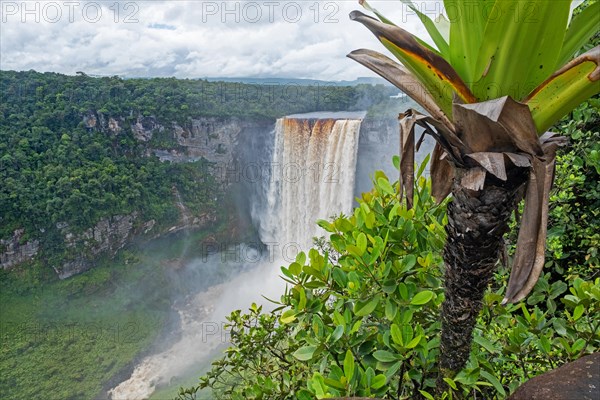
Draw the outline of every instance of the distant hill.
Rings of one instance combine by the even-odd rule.
[[[323,86],[355,86],[361,84],[367,84],[374,85],[381,84],[387,86],[391,86],[391,84],[383,79],[375,77],[360,77],[352,81],[328,81],[309,79],[283,78],[258,78],[236,77],[232,78],[222,77],[208,77],[204,79],[210,82],[232,82],[248,84],[252,84],[271,85],[275,84],[280,85],[293,84],[303,86],[314,86],[318,85]]]

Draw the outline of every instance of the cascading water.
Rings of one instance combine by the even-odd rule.
[[[299,116],[279,119],[276,127],[270,185],[268,190],[267,203],[268,213],[262,217],[260,227],[262,240],[265,244],[274,243],[281,246],[294,245],[305,251],[310,247],[312,237],[319,233],[316,220],[352,210],[354,180],[361,119],[303,118]]]
[[[181,316],[181,336],[178,342],[162,352],[145,358],[134,370],[132,376],[108,392],[113,400],[128,400],[148,398],[158,386],[170,384],[170,379],[211,360],[219,346],[225,344],[227,336],[222,327],[226,317],[233,309],[246,309],[252,302],[264,303],[263,295],[274,299],[282,293],[283,282],[278,276],[279,266],[293,261],[298,251],[308,251],[312,237],[321,234],[315,220],[350,211],[352,206],[360,125],[364,114],[342,115],[328,113],[322,115],[306,114],[279,119],[276,124],[273,145],[269,152],[272,160],[267,178],[263,181],[264,199],[256,219],[259,225],[261,240],[268,246],[269,254],[257,255],[243,245],[228,253],[230,260],[226,263],[220,253],[203,260],[194,260],[185,268],[211,268],[212,264],[231,269],[231,254],[238,255],[233,262],[248,268],[246,272],[238,273],[231,281],[211,288],[207,291],[190,295],[184,305],[174,307]]]

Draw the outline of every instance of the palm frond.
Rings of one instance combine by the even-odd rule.
[[[584,101],[600,92],[600,45],[573,60],[556,72],[529,94],[523,101],[530,107],[531,113],[536,125],[538,133],[542,133]]]
[[[380,22],[358,11],[353,11],[350,15],[351,19],[365,25],[382,43],[390,52],[396,56],[411,73],[423,84],[446,115],[450,117],[452,112],[452,95],[456,92],[463,101],[468,103],[477,101],[476,99],[457,73],[444,58],[420,44],[414,36],[401,28]]]

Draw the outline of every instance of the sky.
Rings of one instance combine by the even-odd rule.
[[[361,8],[357,0],[237,1],[16,1],[0,0],[0,70],[29,70],[57,72],[72,75],[79,71],[92,75],[132,77],[167,77],[190,78],[226,77],[276,78],[297,78],[331,80],[352,80],[374,74],[345,56],[356,48],[369,48],[385,52],[384,48],[366,28],[348,18],[350,11]],[[410,32],[427,36],[417,17],[398,0],[371,0],[370,4]],[[421,9],[433,16],[441,6],[435,0],[414,1]]]

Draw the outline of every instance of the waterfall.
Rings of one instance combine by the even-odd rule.
[[[261,239],[266,245],[293,246],[307,252],[313,237],[324,232],[314,223],[319,219],[325,219],[332,216],[350,212],[352,207],[359,132],[361,123],[361,119],[342,119],[324,118],[320,119],[287,117],[279,119],[276,125],[269,186],[266,198],[266,212],[260,222]]]
[[[236,247],[233,253],[241,255],[234,263],[242,264],[244,272],[237,274],[229,281],[188,297],[184,303],[172,307],[181,315],[180,338],[168,349],[144,358],[135,368],[131,377],[108,392],[109,398],[116,400],[147,399],[158,387],[166,385],[174,378],[196,370],[198,366],[211,360],[220,347],[227,344],[227,333],[223,328],[225,316],[235,309],[245,310],[253,302],[264,304],[266,311],[270,307],[260,295],[275,299],[282,294],[284,282],[279,278],[279,266],[291,263],[299,250],[308,251],[313,237],[325,234],[316,224],[316,220],[350,212],[352,208],[359,133],[363,113],[358,117],[346,114],[336,119],[336,113],[328,113],[323,116],[305,115],[293,116],[277,119],[272,148],[264,150],[271,158],[269,172],[261,185],[265,193],[261,197],[263,204],[255,209],[262,242],[270,249],[269,254],[261,254],[242,245]],[[184,268],[198,271],[200,277],[204,268],[221,268],[225,270],[236,270],[232,263],[224,259],[222,254],[212,254],[208,259],[190,261]]]

